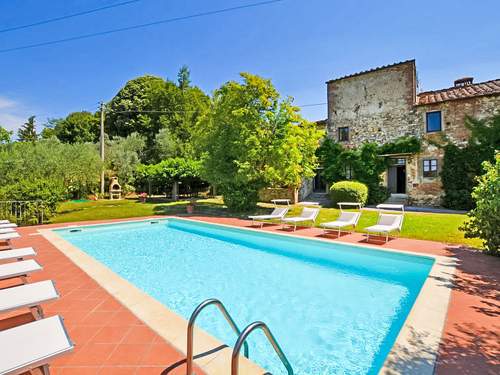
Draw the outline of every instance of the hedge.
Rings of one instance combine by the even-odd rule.
[[[368,186],[360,182],[354,181],[341,181],[333,184],[330,189],[330,194],[332,202],[336,204],[339,202],[357,202],[362,204],[360,205],[365,205],[367,201],[368,197]]]

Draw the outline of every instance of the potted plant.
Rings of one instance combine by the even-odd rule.
[[[147,193],[143,192],[139,194],[139,198],[141,203],[145,203],[147,198]]]

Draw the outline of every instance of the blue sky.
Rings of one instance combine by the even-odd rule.
[[[467,1],[459,0],[381,1],[286,0],[274,4],[67,43],[0,54],[0,124],[14,130],[30,115],[36,115],[40,126],[48,118],[61,117],[78,110],[96,110],[99,100],[107,101],[130,79],[147,73],[174,79],[180,66],[186,64],[191,68],[192,82],[209,93],[228,80],[238,79],[238,72],[246,71],[270,78],[282,94],[293,96],[297,105],[326,102],[326,80],[347,74],[412,58],[416,58],[420,88],[426,90],[449,87],[456,78],[469,75],[480,81],[500,78],[500,3],[496,0]],[[0,50],[25,45],[202,12],[252,3],[260,0],[216,0],[206,1],[142,0],[128,5],[51,24],[0,34]],[[15,0],[0,0],[0,29],[6,28],[117,3],[124,0]],[[326,118],[326,105],[303,108],[303,115],[310,120]]]

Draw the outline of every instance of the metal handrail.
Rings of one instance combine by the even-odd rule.
[[[221,301],[214,299],[208,299],[203,302],[196,307],[191,316],[189,320],[187,331],[187,355],[186,362],[187,372],[186,370],[187,375],[193,375],[193,351],[194,329],[194,324],[197,317],[204,308],[211,305],[216,305],[223,315],[235,333],[240,337],[241,332],[231,316]],[[248,345],[245,341],[244,346],[244,354],[248,359]],[[241,344],[240,347],[241,350]]]
[[[252,323],[246,327],[238,338],[233,350],[231,364],[231,375],[237,375],[239,366],[239,355],[241,348],[241,346],[245,344],[248,337],[250,333],[256,329],[261,329],[265,334],[268,340],[271,344],[276,353],[286,369],[288,375],[293,375],[294,373],[292,367],[278,343],[268,327],[265,323],[260,321],[255,321],[257,322]]]

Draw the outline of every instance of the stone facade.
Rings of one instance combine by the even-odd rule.
[[[375,141],[379,143],[384,143],[392,140],[402,135],[415,135],[416,111],[414,107],[416,78],[414,60],[409,62],[346,77],[327,82],[328,116],[327,135],[335,140],[339,140],[339,128],[349,127],[349,140],[343,143],[348,146],[356,146],[367,141]]]
[[[327,136],[349,147],[357,147],[366,142],[387,143],[403,136],[415,136],[421,139],[423,144],[422,152],[416,155],[394,155],[386,156],[394,159],[394,166],[389,168],[383,176],[386,185],[392,193],[398,193],[407,197],[410,204],[436,206],[440,205],[443,193],[439,173],[442,166],[443,154],[431,141],[441,139],[443,135],[460,146],[466,144],[470,134],[465,126],[465,117],[486,118],[500,111],[500,79],[474,85],[471,78],[456,81],[454,87],[442,90],[417,94],[416,68],[414,59],[333,80],[327,82],[328,111],[327,128]],[[426,119],[429,112],[440,113],[441,131],[428,132]],[[431,176],[424,176],[424,164],[427,168],[430,164],[438,170]]]

